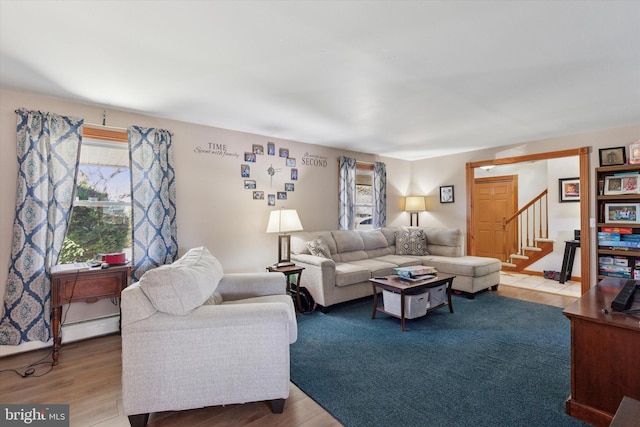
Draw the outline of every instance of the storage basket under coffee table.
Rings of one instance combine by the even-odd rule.
[[[369,279],[372,285],[374,297],[372,319],[375,319],[376,313],[379,311],[388,315],[401,319],[401,329],[405,332],[405,297],[423,293],[430,288],[436,288],[445,285],[447,295],[446,300],[437,305],[427,309],[427,313],[445,306],[449,306],[450,313],[453,313],[453,307],[451,299],[451,290],[453,279],[457,276],[439,273],[437,276],[429,279],[413,281],[394,275]],[[387,311],[382,307],[378,307],[378,293],[376,288],[380,288],[395,293],[400,294],[400,315]]]

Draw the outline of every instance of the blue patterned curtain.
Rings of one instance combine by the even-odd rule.
[[[373,228],[380,228],[386,226],[386,167],[384,163],[376,162],[374,164],[373,189]]]
[[[19,110],[17,120],[17,153],[18,169],[16,203],[16,213],[13,229],[13,238],[4,305],[4,313],[0,323],[0,345],[15,345],[30,341],[47,341],[51,338],[50,323],[50,310],[51,294],[50,267],[57,264],[69,222],[74,193],[82,134],[83,120],[35,111]]]
[[[178,246],[177,241],[175,176],[171,132],[164,130],[133,126],[128,129],[131,167],[132,199],[133,258],[132,275],[135,280],[139,280],[144,273],[151,268],[170,263],[176,259]]]
[[[342,230],[351,230],[355,229],[355,212],[356,190],[356,159],[342,156],[339,159],[339,228]]]

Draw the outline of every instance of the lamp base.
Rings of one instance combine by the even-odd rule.
[[[292,262],[280,262],[273,265],[273,266],[277,268],[293,266],[296,265]]]
[[[415,214],[415,222],[416,222],[415,226],[419,226],[418,217],[419,219],[419,213],[417,212],[410,212],[410,226],[413,226],[413,222],[414,216]]]

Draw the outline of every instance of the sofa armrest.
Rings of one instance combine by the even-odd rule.
[[[291,259],[299,263],[305,264],[309,266],[316,266],[324,269],[329,268],[333,268],[335,274],[335,260],[331,259],[320,257],[308,254],[291,254]]]
[[[292,254],[291,259],[299,266],[305,268],[301,276],[301,285],[309,290],[315,301],[322,306],[327,306],[332,300],[330,296],[333,292],[335,286],[336,274],[336,264],[334,260],[307,254]]]
[[[229,301],[242,299],[259,296],[286,294],[286,283],[284,274],[265,273],[245,273],[225,274],[221,280],[216,290],[222,295],[223,299]]]

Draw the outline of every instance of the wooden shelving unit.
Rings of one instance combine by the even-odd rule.
[[[624,194],[607,194],[606,184],[608,178],[624,177],[625,174],[638,174],[636,186],[640,186],[640,164],[634,165],[608,166],[596,168],[596,183],[597,233],[613,228],[631,229],[633,235],[640,235],[640,209],[635,210],[636,220],[623,220],[617,221],[607,220],[607,213],[611,211],[612,204],[640,204],[640,193]],[[601,240],[597,234],[596,239],[598,246],[597,253],[598,257],[598,278],[611,277],[610,274],[602,274],[602,269],[600,263],[601,257],[615,258],[619,267],[624,267],[625,261],[631,270],[631,278],[633,278],[633,272],[636,262],[640,262],[640,248],[634,248],[612,247],[603,245]]]

